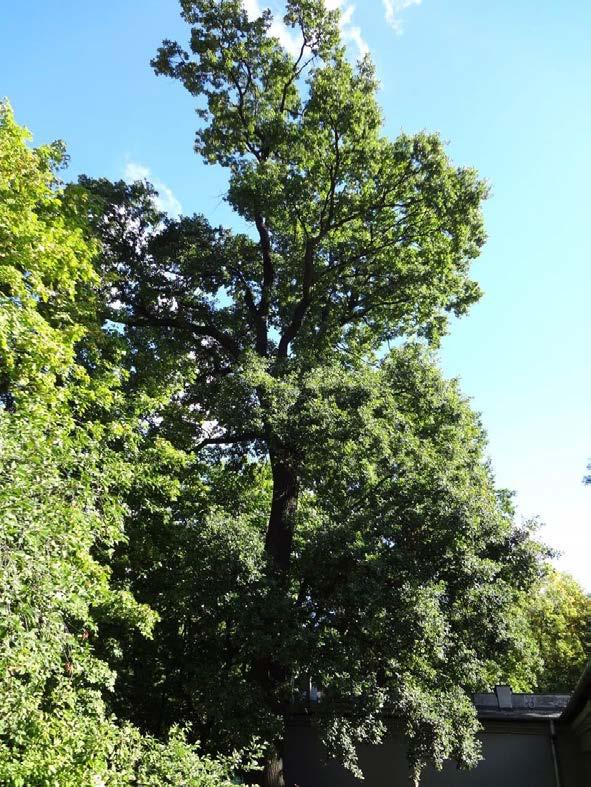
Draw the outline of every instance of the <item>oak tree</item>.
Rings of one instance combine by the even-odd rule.
[[[130,392],[169,390],[168,401],[145,415],[143,436],[160,472],[138,477],[130,502],[130,549],[120,556],[120,571],[163,617],[149,660],[139,653],[121,685],[135,700],[146,689],[149,707],[134,710],[155,726],[168,714],[195,720],[209,745],[227,748],[255,730],[271,744],[262,783],[280,785],[284,718],[301,684],[310,679],[323,688],[323,734],[329,750],[357,772],[355,744],[382,738],[386,707],[401,719],[409,736],[412,773],[452,757],[465,766],[477,761],[476,722],[469,694],[496,680],[516,636],[508,613],[519,594],[537,578],[540,552],[528,529],[515,527],[507,497],[497,492],[486,461],[484,432],[454,383],[443,380],[432,355],[452,315],[463,315],[480,294],[468,271],[485,240],[480,207],[488,189],[472,169],[453,166],[438,135],[423,133],[389,139],[383,134],[375,73],[369,56],[352,66],[341,43],[337,11],[328,11],[321,0],[288,0],[283,23],[301,38],[295,57],[272,34],[270,12],[250,20],[239,0],[182,0],[182,15],[191,29],[188,48],[166,40],[153,62],[156,72],[178,79],[196,100],[200,119],[194,147],[203,160],[228,171],[227,201],[249,229],[243,233],[213,226],[202,215],[171,220],[156,210],[150,185],[82,179],[93,198],[91,219],[103,243],[100,264],[106,325],[118,325],[126,342]]]

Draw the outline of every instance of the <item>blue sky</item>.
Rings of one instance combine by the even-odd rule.
[[[489,242],[474,271],[486,295],[467,317],[455,324],[440,353],[445,373],[459,378],[490,435],[490,454],[499,484],[515,490],[521,516],[537,515],[546,523],[541,536],[564,554],[559,563],[591,590],[591,490],[580,483],[591,452],[590,390],[591,200],[591,6],[588,0],[497,0],[490,4],[471,0],[341,0],[352,58],[366,46],[377,64],[387,132],[437,130],[449,143],[449,153],[458,164],[475,166],[493,187],[486,209]],[[20,122],[30,127],[39,143],[62,137],[71,155],[70,177],[82,173],[113,178],[148,173],[160,189],[169,211],[205,212],[213,223],[232,223],[233,218],[223,201],[224,173],[204,166],[191,150],[196,121],[191,98],[174,82],[154,76],[148,63],[163,37],[185,39],[176,0],[104,0],[98,3],[5,0],[0,27],[0,94],[10,98]],[[254,11],[258,0],[247,0]]]

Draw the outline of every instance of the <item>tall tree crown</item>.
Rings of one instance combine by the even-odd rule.
[[[283,23],[300,36],[299,54],[289,54],[271,34],[270,12],[250,21],[239,0],[185,2],[181,10],[191,29],[189,49],[167,40],[153,62],[156,72],[177,78],[197,100],[201,124],[196,136],[195,150],[207,161],[229,168],[228,202],[253,227],[254,241],[249,236],[219,237],[217,260],[194,281],[186,267],[169,270],[169,297],[179,315],[201,329],[210,326],[209,336],[229,353],[253,347],[259,355],[283,359],[296,354],[311,361],[321,352],[343,346],[374,350],[387,339],[415,333],[436,341],[445,330],[447,313],[462,314],[479,296],[478,286],[468,277],[468,267],[484,241],[480,204],[487,191],[472,169],[454,168],[447,159],[442,141],[434,134],[402,135],[392,142],[383,136],[381,114],[376,100],[377,82],[369,57],[351,66],[340,40],[337,11],[327,11],[322,0],[288,2]],[[171,241],[191,243],[187,223],[171,229]],[[227,299],[215,301],[222,290]]]

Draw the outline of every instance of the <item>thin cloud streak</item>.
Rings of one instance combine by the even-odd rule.
[[[369,47],[362,35],[361,28],[352,23],[353,16],[355,12],[355,5],[351,4],[343,4],[342,0],[327,0],[326,4],[328,8],[340,8],[341,12],[340,28],[344,39],[354,44],[357,48],[360,57],[365,56],[369,51]]]
[[[382,0],[384,8],[386,21],[392,28],[398,34],[402,33],[402,23],[399,15],[406,9],[421,4],[421,0]]]
[[[326,6],[329,10],[340,9],[341,13],[340,28],[345,41],[355,46],[360,56],[364,56],[370,49],[363,38],[360,26],[352,24],[352,18],[355,10],[355,6],[342,0],[326,0]],[[281,21],[274,17],[270,29],[271,34],[277,38],[285,49],[293,56],[298,57],[301,46],[301,38],[294,32],[285,26]],[[243,5],[250,20],[260,17],[264,9],[258,0],[243,0]]]
[[[153,177],[150,169],[144,165],[129,160],[125,166],[124,173],[124,178],[127,182],[142,181],[150,181],[158,192],[158,196],[155,201],[158,209],[166,213],[173,218],[179,217],[182,212],[182,205],[173,192],[167,185],[157,178]]]

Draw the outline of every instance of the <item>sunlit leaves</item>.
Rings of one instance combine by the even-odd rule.
[[[88,239],[85,198],[78,188],[63,189],[55,175],[65,155],[61,144],[33,150],[27,145],[28,134],[16,124],[8,104],[0,107],[0,478],[0,783],[13,787],[95,787],[99,785],[178,784],[179,772],[192,787],[229,787],[240,756],[210,760],[177,729],[165,744],[143,735],[135,728],[115,722],[108,705],[117,677],[105,659],[104,632],[109,623],[149,638],[158,615],[137,601],[121,582],[116,587],[106,560],[123,537],[124,491],[131,482],[137,443],[137,410],[123,403],[121,385],[124,379],[119,343],[101,333],[100,315],[95,313],[97,278],[91,262],[97,246]]]

